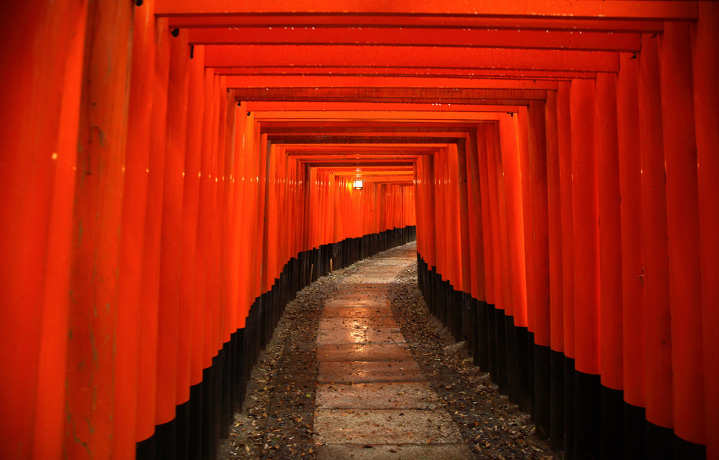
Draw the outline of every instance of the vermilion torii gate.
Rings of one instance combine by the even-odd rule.
[[[5,2],[1,8],[0,203],[0,399],[0,451],[2,458],[211,457],[242,397],[248,372],[287,302],[297,290],[330,269],[417,237],[421,286],[431,308],[460,340],[468,340],[475,360],[522,409],[533,414],[539,432],[570,457],[719,458],[719,196],[714,188],[719,181],[719,7],[711,1],[504,0],[491,2],[163,0]],[[351,187],[355,178],[364,180],[362,191]]]

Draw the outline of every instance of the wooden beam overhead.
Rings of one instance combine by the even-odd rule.
[[[236,99],[242,101],[313,101],[336,102],[396,102],[419,103],[467,104],[478,105],[483,104],[510,105],[514,106],[526,104],[530,100],[546,100],[546,91],[540,90],[520,90],[462,89],[422,88],[269,88],[243,88],[236,90]]]
[[[533,17],[568,18],[645,19],[695,19],[698,14],[696,2],[670,1],[644,1],[640,2],[587,0],[583,1],[543,0],[499,0],[479,2],[474,0],[458,0],[449,2],[445,0],[427,0],[419,2],[415,0],[387,0],[360,2],[349,0],[279,0],[268,2],[253,0],[217,0],[198,2],[194,0],[158,0],[155,8],[156,14],[162,16],[185,15],[261,15],[307,13],[318,15],[332,14],[337,15],[353,14],[358,15],[386,15],[390,14],[414,16],[428,15],[437,16],[488,16],[522,18]]]
[[[268,76],[227,76],[227,88],[257,88],[266,90],[273,87],[286,88],[391,88],[462,88],[485,89],[528,89],[555,90],[559,87],[556,81],[480,79],[466,79],[462,80],[446,78],[435,78],[431,79],[411,77],[358,77],[336,76],[300,77]]]
[[[384,45],[390,46],[475,47],[492,48],[547,49],[566,49],[592,51],[638,51],[640,47],[640,35],[636,33],[611,33],[587,31],[507,30],[479,29],[416,28],[356,27],[304,27],[263,27],[201,28],[189,30],[189,41],[194,44],[217,45],[239,44],[248,45],[345,45],[368,46]]]
[[[421,120],[431,123],[451,121],[484,120],[496,119],[498,113],[515,112],[519,111],[519,106],[494,105],[453,105],[433,103],[379,103],[357,102],[288,102],[266,101],[251,101],[246,103],[247,110],[255,114],[255,118],[267,121],[292,120],[313,120],[318,121],[327,119],[351,121],[356,120],[402,120],[406,121]]]
[[[258,67],[247,67],[239,65],[234,67],[221,67],[215,68],[215,74],[231,76],[301,76],[305,77],[316,76],[340,76],[357,77],[370,76],[432,78],[443,78],[456,80],[467,79],[496,79],[543,80],[554,81],[576,79],[596,79],[596,72],[576,71],[556,71],[529,69],[520,70],[510,69],[445,68],[395,67],[311,67],[303,66],[281,67],[268,66]]]
[[[167,18],[169,27],[189,28],[282,27],[319,27],[418,28],[517,30],[566,31],[589,31],[619,33],[651,33],[662,32],[664,24],[660,18],[640,19],[635,18],[621,19],[594,18],[590,19],[574,17],[558,18],[545,16],[535,17],[510,17],[423,15],[396,15],[392,14],[378,15],[327,14],[319,15],[306,13],[261,15],[235,14],[230,13],[218,15],[171,15]]]
[[[547,50],[534,50],[445,47],[438,48],[424,47],[374,46],[370,47],[309,45],[305,46],[283,45],[219,45],[207,47],[205,55],[205,66],[210,67],[235,67],[239,65],[255,67],[269,66],[362,67],[419,67],[496,69],[609,72],[617,72],[619,68],[618,53],[601,51]]]

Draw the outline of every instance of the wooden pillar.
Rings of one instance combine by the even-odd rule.
[[[642,179],[642,225],[644,250],[645,334],[646,394],[647,454],[654,457],[670,456],[673,449],[668,430],[673,427],[673,420],[670,316],[669,305],[669,284],[665,182],[663,133],[657,38],[644,35],[642,39],[642,50],[639,54],[638,84],[639,126]]]
[[[113,454],[119,457],[131,457],[135,454],[137,411],[137,376],[139,361],[140,320],[141,312],[145,225],[151,134],[147,127],[151,124],[153,94],[152,73],[145,71],[155,65],[156,20],[154,14],[153,3],[148,3],[142,8],[134,8],[132,62],[124,189],[133,193],[126,193],[123,200],[121,249],[117,327],[118,340],[116,346],[115,362],[117,379],[115,387],[113,417],[117,427],[123,427],[113,433]]]
[[[506,279],[503,275],[503,257],[504,251],[500,220],[499,191],[499,176],[496,162],[499,145],[499,123],[495,123],[486,131],[486,140],[487,176],[491,230],[493,237],[491,246],[493,266],[494,296],[493,308],[488,310],[488,329],[490,333],[489,342],[489,369],[494,381],[502,390],[506,392],[506,364],[500,359],[504,344],[500,345],[498,332],[503,329],[498,326],[499,321],[503,321],[505,300],[504,295],[504,287]]]
[[[529,168],[531,172],[530,194],[531,198],[532,227],[529,236],[533,240],[531,261],[533,265],[532,291],[534,295],[529,297],[530,303],[528,307],[534,324],[534,342],[529,349],[533,352],[534,410],[538,433],[543,436],[548,436],[550,427],[550,359],[551,331],[550,294],[550,255],[548,193],[548,172],[550,129],[557,129],[550,125],[556,118],[556,108],[547,112],[545,105],[552,103],[548,103],[531,102],[528,109],[530,142]],[[547,113],[554,120],[548,121]],[[550,92],[550,94],[556,97],[556,93]],[[553,135],[556,141],[556,130]]]
[[[622,453],[623,400],[622,395],[623,381],[622,348],[623,331],[622,326],[622,276],[619,167],[617,129],[617,99],[616,74],[602,73],[596,77],[595,111],[595,137],[598,196],[600,299],[600,327],[602,403],[601,447],[604,458],[613,458],[620,457]]]
[[[6,2],[0,8],[0,35],[5,46],[0,51],[0,73],[2,78],[0,121],[0,191],[3,197],[0,207],[0,255],[3,261],[0,271],[0,322],[3,332],[0,342],[0,403],[3,409],[0,419],[0,457],[17,458],[57,453],[61,448],[63,433],[68,314],[70,307],[69,287],[71,248],[73,241],[73,205],[81,84],[85,46],[85,22],[87,6],[68,1],[50,2],[42,0],[23,3]]]
[[[682,440],[701,445],[705,442],[705,429],[703,421],[704,399],[701,306],[701,286],[697,168],[697,156],[694,119],[690,24],[666,22],[664,33],[659,42],[661,97],[666,185],[667,223],[669,266],[669,293],[671,317],[673,394],[674,410],[674,432]],[[690,446],[680,442],[675,447],[676,453],[690,459],[700,455],[698,446]]]
[[[564,336],[563,274],[562,249],[562,202],[559,148],[560,134],[558,130],[558,91],[549,91],[547,97],[545,110],[547,149],[546,148],[547,203],[548,274],[549,278],[548,295],[549,348],[548,352],[549,370],[548,384],[549,388],[548,403],[549,425],[546,427],[553,449],[557,450],[563,446],[564,430],[563,422],[564,416],[564,379],[563,370]],[[537,397],[539,401],[539,390],[537,389]]]
[[[150,118],[151,122],[150,126],[151,136],[149,150],[150,159],[146,171],[148,182],[143,256],[140,329],[140,342],[138,374],[138,387],[144,390],[138,392],[137,406],[145,409],[137,411],[137,426],[136,441],[147,441],[155,431],[156,396],[157,384],[157,327],[159,298],[162,209],[164,172],[167,89],[169,74],[169,42],[170,34],[167,29],[166,20],[162,19],[157,21],[155,39],[156,43],[156,55],[152,82],[153,100]],[[143,455],[146,449],[152,452],[153,448],[151,442],[140,445],[137,455]]]
[[[561,387],[564,397],[559,398],[559,388],[556,387],[553,408],[562,410],[562,415],[558,417],[552,416],[553,424],[552,433],[564,430],[564,436],[554,436],[552,444],[558,448],[564,448],[571,453],[574,447],[573,424],[573,393],[575,346],[574,277],[574,254],[573,189],[570,102],[570,82],[560,82],[557,93],[557,123],[559,164],[561,211],[562,259],[563,336],[564,358],[562,364],[554,363],[556,385]],[[560,371],[563,376],[561,384],[558,378]],[[553,410],[553,415],[558,411]]]
[[[119,338],[116,331],[124,175],[128,116],[132,4],[107,1],[99,1],[89,6],[81,107],[74,218],[75,223],[69,319],[65,427],[65,456],[76,458],[109,457],[112,451],[113,430],[125,427],[115,427],[113,417],[113,391],[118,378],[115,373],[115,343]],[[107,73],[106,68],[114,68],[115,72]]]
[[[628,458],[644,455],[646,434],[644,416],[646,386],[645,371],[644,247],[642,237],[642,176],[639,131],[639,110],[637,89],[638,59],[631,54],[625,53],[620,56],[620,70],[617,80],[617,130],[619,165],[619,183],[621,196],[620,217],[621,232],[622,320],[622,386],[624,393],[623,454]]]
[[[182,242],[183,172],[184,168],[187,120],[187,92],[188,82],[187,62],[189,58],[189,50],[185,30],[178,36],[170,39],[170,71],[169,75],[165,151],[165,161],[163,185],[160,270],[160,299],[158,309],[158,337],[157,406],[156,425],[167,424],[174,419],[178,381],[178,350],[179,338],[178,334],[180,291],[180,269]]]
[[[489,124],[479,125],[476,131],[476,163],[477,179],[479,190],[479,197],[481,209],[482,234],[481,249],[483,256],[483,268],[484,278],[480,281],[485,286],[485,302],[494,308],[494,278],[493,249],[492,244],[494,236],[491,223],[490,210],[490,197],[488,181],[487,154],[487,133],[493,126]]]
[[[595,85],[593,80],[575,80],[571,84],[571,101],[572,171],[574,181],[573,194],[574,262],[575,289],[574,294],[575,316],[575,405],[575,447],[577,457],[599,455],[599,408],[600,388],[599,381],[600,365],[599,250],[597,184],[594,107]]]
[[[512,288],[511,242],[513,234],[509,231],[508,215],[511,211],[511,203],[509,197],[511,193],[505,180],[504,163],[504,158],[516,156],[517,140],[516,119],[511,120],[506,115],[499,123],[498,137],[494,147],[496,184],[497,190],[499,239],[501,256],[500,260],[501,274],[500,281],[502,285],[502,312],[496,316],[498,382],[499,390],[509,395],[511,401],[516,402],[513,367],[515,363],[513,356],[514,347],[510,347],[512,343],[507,337],[507,324],[513,324],[514,320],[513,301],[514,292]],[[514,155],[503,151],[513,149]]]
[[[500,131],[502,138],[502,167],[506,208],[509,251],[510,281],[512,293],[512,302],[511,309],[515,325],[521,327],[528,327],[527,296],[527,275],[525,254],[524,193],[523,173],[527,147],[526,134],[526,112],[521,116],[505,117],[500,122]]]
[[[707,458],[719,458],[719,405],[719,338],[717,334],[719,324],[719,271],[719,195],[716,191],[716,185],[719,181],[719,156],[717,152],[719,142],[719,89],[716,83],[719,79],[719,57],[716,51],[716,45],[719,41],[719,5],[715,2],[699,2],[699,20],[693,25],[693,81],[698,173],[701,275],[702,297],[702,322],[704,369],[706,448]]]
[[[457,174],[458,208],[457,217],[459,220],[459,224],[461,248],[461,271],[462,283],[460,287],[461,291],[471,295],[472,289],[472,260],[470,260],[470,246],[473,239],[470,236],[470,212],[468,205],[469,198],[468,194],[471,193],[467,171],[468,146],[466,139],[463,139],[457,146],[457,165],[458,169]],[[472,214],[480,215],[476,209],[471,209]],[[470,318],[463,318],[463,322],[468,322]]]

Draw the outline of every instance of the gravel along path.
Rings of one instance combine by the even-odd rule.
[[[488,375],[473,365],[462,344],[457,344],[429,312],[417,287],[416,245],[411,243],[377,255],[322,278],[300,292],[295,300],[289,304],[272,340],[262,354],[252,374],[242,412],[236,415],[229,438],[220,445],[219,457],[229,459],[281,458],[356,459],[464,459],[468,458],[507,459],[555,459],[546,441],[537,438],[528,415],[521,412],[495,389]]]

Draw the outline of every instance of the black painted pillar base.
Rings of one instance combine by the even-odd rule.
[[[176,456],[175,446],[176,432],[176,419],[173,419],[172,421],[156,426],[155,431],[155,453],[154,458],[157,460],[173,460]]]
[[[648,458],[659,460],[671,460],[674,458],[673,431],[669,428],[661,427],[645,420],[646,432],[647,436],[646,441],[646,458]]]
[[[537,435],[545,439],[550,436],[551,428],[551,389],[552,381],[551,377],[550,348],[546,346],[535,345],[534,344],[534,415]]]
[[[497,331],[496,318],[499,313],[495,306],[487,303],[486,314],[487,312],[487,333],[488,355],[488,370],[490,373],[491,379],[495,384],[499,385],[499,374],[497,362],[499,353],[497,350]]]
[[[575,438],[575,400],[574,396],[575,388],[575,378],[574,359],[564,356],[564,410],[564,429],[565,458],[569,460],[577,458]]]
[[[513,317],[492,305],[456,290],[418,254],[418,284],[431,313],[440,320],[458,342],[464,340],[475,365],[488,372],[493,383],[525,412],[530,414],[539,436],[550,439],[551,448],[556,452],[564,451],[564,459],[630,459],[637,458],[703,460],[706,455],[705,446],[692,443],[680,438],[670,428],[662,428],[648,422],[644,408],[632,406],[623,401],[623,391],[610,389],[602,385],[600,376],[580,372],[575,369],[575,360],[545,346],[535,344],[535,336],[524,327],[516,326]]]
[[[564,388],[565,380],[564,371],[565,373],[564,364],[565,359],[564,354],[550,349],[550,403],[551,407],[550,412],[550,445],[553,451],[559,451],[564,450],[565,445],[564,441],[565,437],[565,393]]]
[[[623,443],[624,431],[623,427],[624,417],[624,410],[623,391],[611,389],[605,386],[601,386],[601,458],[607,460],[621,459],[623,455]]]
[[[575,397],[574,401],[575,417],[575,446],[578,458],[587,459],[600,459],[601,421],[601,384],[599,375],[588,374],[575,370]]]
[[[195,459],[202,458],[202,414],[203,408],[202,404],[203,400],[203,383],[201,382],[190,387],[190,424],[188,445],[189,459]]]
[[[155,456],[155,439],[154,435],[149,438],[145,440],[136,443],[136,460],[154,460]]]
[[[488,332],[488,324],[487,311],[489,307],[485,301],[477,301],[476,304],[477,329],[476,334],[477,351],[474,357],[474,364],[479,366],[482,371],[487,372],[489,371],[489,355]]]
[[[190,403],[189,401],[176,406],[176,419],[175,452],[175,458],[179,460],[185,460],[189,459],[189,446],[191,425],[190,420],[191,412]]]

